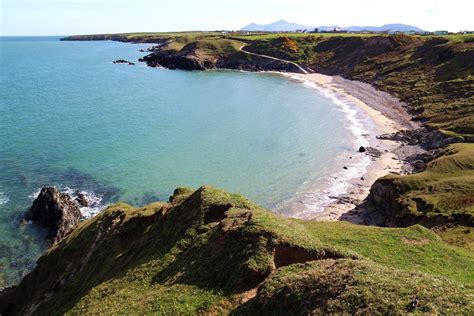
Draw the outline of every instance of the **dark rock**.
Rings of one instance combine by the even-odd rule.
[[[347,170],[348,168],[345,166],[343,166],[343,169]]]
[[[47,238],[54,243],[58,242],[68,234],[79,222],[81,217],[81,213],[78,207],[68,194],[59,192],[55,187],[44,187],[34,201],[30,209],[25,216],[25,220],[31,220],[47,228],[48,228]]]
[[[365,147],[361,146],[360,146],[358,151],[361,153],[366,152],[366,151]]]
[[[439,214],[428,216],[427,213],[433,213],[433,206],[420,198],[411,198],[411,203],[401,198],[402,194],[406,192],[407,188],[405,188],[392,179],[380,178],[372,185],[369,195],[366,200],[366,205],[372,220],[371,224],[376,225],[392,227],[406,227],[419,224],[428,228],[444,225],[451,223],[461,223],[464,225],[472,225],[472,220],[471,215],[465,214],[449,216]],[[417,212],[412,212],[409,207],[414,204],[416,208]]]
[[[180,51],[168,50],[161,50],[160,47],[155,47],[151,54],[139,59],[142,62],[146,62],[149,67],[164,67],[170,69],[193,70],[220,69],[229,69],[251,71],[273,71],[294,72],[301,73],[302,71],[294,64],[281,61],[253,55],[249,55],[243,52],[236,52],[228,56],[200,56],[196,53],[197,47],[195,43],[191,43],[183,47]]]
[[[376,137],[379,139],[385,139],[395,141],[402,142],[409,145],[418,145],[422,148],[426,150],[438,149],[439,148],[444,147],[452,143],[463,142],[464,140],[458,137],[450,137],[436,130],[426,127],[421,127],[421,128],[410,130],[402,130],[392,134],[384,134]]]
[[[122,64],[135,65],[135,63],[127,61],[123,59],[119,59],[112,62],[115,64]]]
[[[82,192],[78,191],[76,191],[76,202],[77,202],[83,207],[87,207],[89,206],[89,202],[87,196],[87,195]]]
[[[364,177],[361,177],[360,180],[365,180]]]
[[[425,170],[426,166],[425,162],[421,161],[422,160],[418,160],[413,163],[413,167],[415,172],[419,172]]]
[[[329,196],[329,198],[334,199],[338,201],[338,204],[350,204],[357,205],[361,203],[361,201],[348,196],[338,196],[340,197],[333,196]]]
[[[365,149],[367,154],[368,155],[375,158],[380,158],[383,152],[378,149],[372,147],[368,147]]]

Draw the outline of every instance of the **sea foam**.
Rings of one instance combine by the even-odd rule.
[[[291,199],[277,205],[276,210],[283,210],[297,201],[298,208],[294,210],[290,210],[291,216],[301,218],[308,219],[315,216],[315,214],[323,211],[326,206],[336,201],[336,197],[347,194],[352,185],[350,181],[354,179],[358,179],[365,174],[372,162],[371,158],[366,155],[359,155],[355,152],[352,159],[341,156],[335,159],[336,165],[343,169],[328,176],[303,183]],[[349,124],[345,127],[349,129],[352,135],[352,144],[355,150],[361,146],[367,147],[369,144],[368,136],[370,128],[368,122],[359,117],[360,111],[358,106],[327,88],[305,79],[297,75],[284,75],[291,79],[300,82],[307,87],[313,89],[336,105],[338,110],[342,112]],[[346,165],[346,169],[341,167]]]
[[[9,201],[9,199],[4,192],[0,192],[0,206],[3,205],[7,204]]]

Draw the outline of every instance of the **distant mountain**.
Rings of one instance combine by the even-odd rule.
[[[387,24],[379,27],[373,26],[353,26],[343,29],[347,29],[349,31],[370,31],[374,32],[391,31],[399,31],[401,32],[414,31],[420,32],[425,31],[415,26],[408,25],[404,24]]]
[[[268,24],[263,25],[252,23],[242,28],[241,30],[250,32],[254,31],[269,32],[288,31],[305,30],[312,30],[316,28],[315,26],[302,25],[288,22],[284,20],[279,20],[279,21]],[[397,24],[387,24],[379,27],[375,26],[357,26],[343,27],[340,29],[351,31],[370,31],[374,32],[393,31],[397,31],[401,32],[412,31],[422,32],[423,30],[415,26],[403,24],[395,23]],[[331,31],[339,26],[320,26],[316,27],[321,31]]]
[[[286,20],[280,20],[269,24],[261,25],[254,23],[252,23],[246,26],[241,29],[243,31],[261,31],[267,32],[290,31],[294,31],[298,30],[311,29],[311,27],[294,23],[287,22]]]

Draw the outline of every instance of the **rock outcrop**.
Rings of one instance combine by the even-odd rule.
[[[60,192],[54,187],[43,187],[38,196],[34,201],[33,204],[25,216],[25,219],[33,221],[47,228],[48,230],[47,238],[54,243],[58,242],[68,234],[79,222],[81,218],[81,213],[79,208],[68,194]]]
[[[409,196],[411,189],[406,187],[403,183],[398,183],[396,179],[386,178],[379,178],[372,186],[366,201],[365,217],[369,224],[388,227],[407,227],[418,224],[428,228],[450,224],[454,224],[472,227],[474,225],[473,216],[467,212],[460,211],[456,213],[449,214],[427,201],[421,198]]]
[[[170,69],[195,70],[222,69],[227,69],[251,71],[274,71],[293,72],[300,73],[301,71],[297,66],[293,64],[258,56],[250,55],[243,52],[236,52],[228,56],[202,56],[196,53],[196,48],[191,46],[178,52],[170,50],[157,50],[150,54],[140,59],[140,61],[145,62],[151,67],[164,67]]]
[[[115,64],[122,64],[135,65],[135,63],[122,59],[119,59],[112,62]]]
[[[78,190],[77,192],[76,190],[76,196],[75,200],[80,206],[84,207],[88,207],[89,205],[89,200],[86,193],[82,192]]]
[[[441,148],[446,146],[452,143],[456,143],[463,142],[463,139],[458,137],[449,137],[437,130],[426,127],[416,129],[410,130],[402,130],[395,133],[389,134],[384,134],[377,137],[379,139],[384,139],[402,142],[408,145],[412,146],[417,145],[421,147],[426,150],[431,150]]]

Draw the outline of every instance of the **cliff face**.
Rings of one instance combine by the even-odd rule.
[[[154,313],[177,314],[272,314],[355,313],[404,313],[412,311],[430,313],[472,313],[474,308],[470,295],[474,292],[462,286],[471,284],[464,274],[465,267],[474,264],[474,259],[460,250],[445,245],[434,233],[420,227],[413,227],[396,231],[374,227],[364,227],[343,223],[327,223],[323,226],[284,218],[268,212],[239,196],[208,187],[203,187],[198,190],[178,189],[168,203],[154,203],[142,208],[135,208],[125,204],[112,206],[96,217],[82,223],[63,240],[54,246],[38,261],[38,265],[18,286],[4,290],[0,295],[0,311],[1,315],[100,314],[131,314]],[[350,236],[364,236],[364,242],[360,243]],[[372,253],[368,257],[360,255],[357,251]],[[376,248],[386,254],[378,257]],[[413,271],[414,265],[424,273]],[[348,238],[355,243],[348,247]]]
[[[52,187],[45,187],[40,192],[38,196],[34,201],[32,206],[25,216],[25,220],[31,220],[40,224],[48,229],[48,233],[47,237],[53,242],[58,242],[72,230],[79,222],[81,218],[81,213],[79,208],[70,197],[68,194],[62,193]]]
[[[196,70],[221,69],[226,69],[252,71],[271,71],[294,72],[302,72],[299,68],[293,64],[267,58],[247,54],[243,52],[234,52],[228,55],[211,55],[203,53],[194,45],[190,45],[177,52],[178,51],[158,50],[142,58],[141,61],[146,62],[148,66],[155,67],[161,66],[171,69]]]
[[[371,188],[367,201],[369,206],[378,216],[377,224],[392,227],[409,226],[415,224],[421,224],[427,227],[438,226],[453,223],[468,226],[474,226],[474,150],[472,144],[454,144],[447,147],[438,158],[428,163],[424,172],[403,176],[388,176],[377,180]]]

